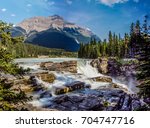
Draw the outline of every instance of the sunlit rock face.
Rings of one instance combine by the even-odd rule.
[[[29,43],[35,44],[51,48],[59,48],[71,51],[77,51],[79,47],[79,43],[87,43],[92,39],[90,38],[95,38],[96,40],[100,40],[90,29],[81,27],[73,23],[66,21],[61,17],[57,15],[53,15],[55,16],[43,17],[34,17],[27,19],[26,19],[14,27],[12,31],[13,36],[18,36],[22,35],[25,36],[25,41]]]

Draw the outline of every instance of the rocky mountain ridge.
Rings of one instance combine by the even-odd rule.
[[[71,23],[65,20],[61,17],[57,15],[53,15],[55,16],[44,17],[40,16],[27,19],[24,20],[13,28],[12,32],[13,34],[13,36],[24,36],[26,42],[39,45],[44,46],[51,48],[60,48],[71,51],[75,51],[78,49],[79,45],[79,43],[88,43],[91,39],[92,38],[96,38],[94,39],[100,40],[98,36],[95,35],[92,31],[87,28],[84,28],[77,25],[73,23]]]

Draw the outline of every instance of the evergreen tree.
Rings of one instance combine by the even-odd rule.
[[[150,97],[150,37],[148,33],[149,33],[148,24],[148,16],[145,16],[144,24],[143,27],[143,31],[142,38],[138,45],[139,45],[139,52],[137,58],[139,60],[138,73],[137,77],[140,83],[140,85],[138,86],[140,89],[140,96],[146,97]]]
[[[129,35],[126,33],[125,32],[124,41],[125,51],[125,55],[124,55],[126,59],[128,57],[129,49]]]
[[[135,24],[133,22],[130,27],[130,56],[133,58],[135,55],[135,32],[134,29],[135,31],[134,27],[135,29]]]
[[[12,42],[13,37],[11,37],[11,35],[10,31],[11,25],[0,21],[0,72],[6,73],[10,73],[14,75],[22,74],[23,73],[21,68],[19,68],[12,62],[13,60],[12,49],[11,49],[14,44],[13,40]],[[11,83],[7,83],[9,82],[5,79],[1,79],[0,77],[0,110],[16,110],[16,107],[15,109],[14,104],[20,103],[25,101],[28,100],[25,93],[21,90],[18,92],[12,90],[11,87],[14,85]]]
[[[112,33],[113,32],[109,31],[109,35],[108,42],[109,40],[108,47],[108,55],[111,56],[113,55],[113,38]]]

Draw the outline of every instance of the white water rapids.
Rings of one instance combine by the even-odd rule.
[[[46,62],[50,61],[55,62],[59,62],[71,60],[76,60],[78,63],[78,68],[77,66],[78,72],[78,73],[60,72],[52,71],[52,73],[54,73],[56,77],[56,81],[55,79],[54,83],[48,83],[41,81],[43,80],[38,79],[38,82],[43,84],[47,89],[48,87],[48,92],[49,90],[54,97],[55,95],[53,92],[53,87],[59,87],[67,84],[67,85],[72,83],[76,81],[80,81],[91,85],[91,89],[96,89],[103,86],[110,86],[110,83],[102,82],[97,82],[93,81],[90,79],[89,78],[97,77],[99,76],[103,76],[102,74],[98,73],[97,69],[92,67],[90,64],[90,60],[79,59],[73,58],[52,58],[46,59],[48,58],[42,59],[34,58],[36,59],[16,59],[15,62],[19,64],[21,67],[25,68],[29,68],[33,71],[31,72],[37,72],[42,71],[40,68],[39,64],[42,62]],[[50,98],[43,98],[41,99],[40,99],[32,101],[32,104],[36,106],[42,106],[42,105],[47,103]],[[130,88],[129,88],[125,85],[118,81],[113,78],[113,82],[118,84],[124,87],[124,88],[128,88],[128,90],[132,92]],[[39,93],[35,94],[35,97],[41,93],[40,91]]]

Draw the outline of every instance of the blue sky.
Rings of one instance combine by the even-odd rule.
[[[50,16],[56,14],[61,16],[65,19],[71,22],[75,23],[84,27],[88,27],[89,28],[102,39],[107,38],[108,32],[110,30],[112,30],[112,32],[121,33],[123,36],[125,32],[129,32],[129,27],[131,22],[135,22],[136,20],[140,20],[142,21],[145,14],[150,14],[150,0],[0,0],[1,1],[0,8],[0,20],[13,23],[16,24],[20,22],[24,19],[35,16]]]

